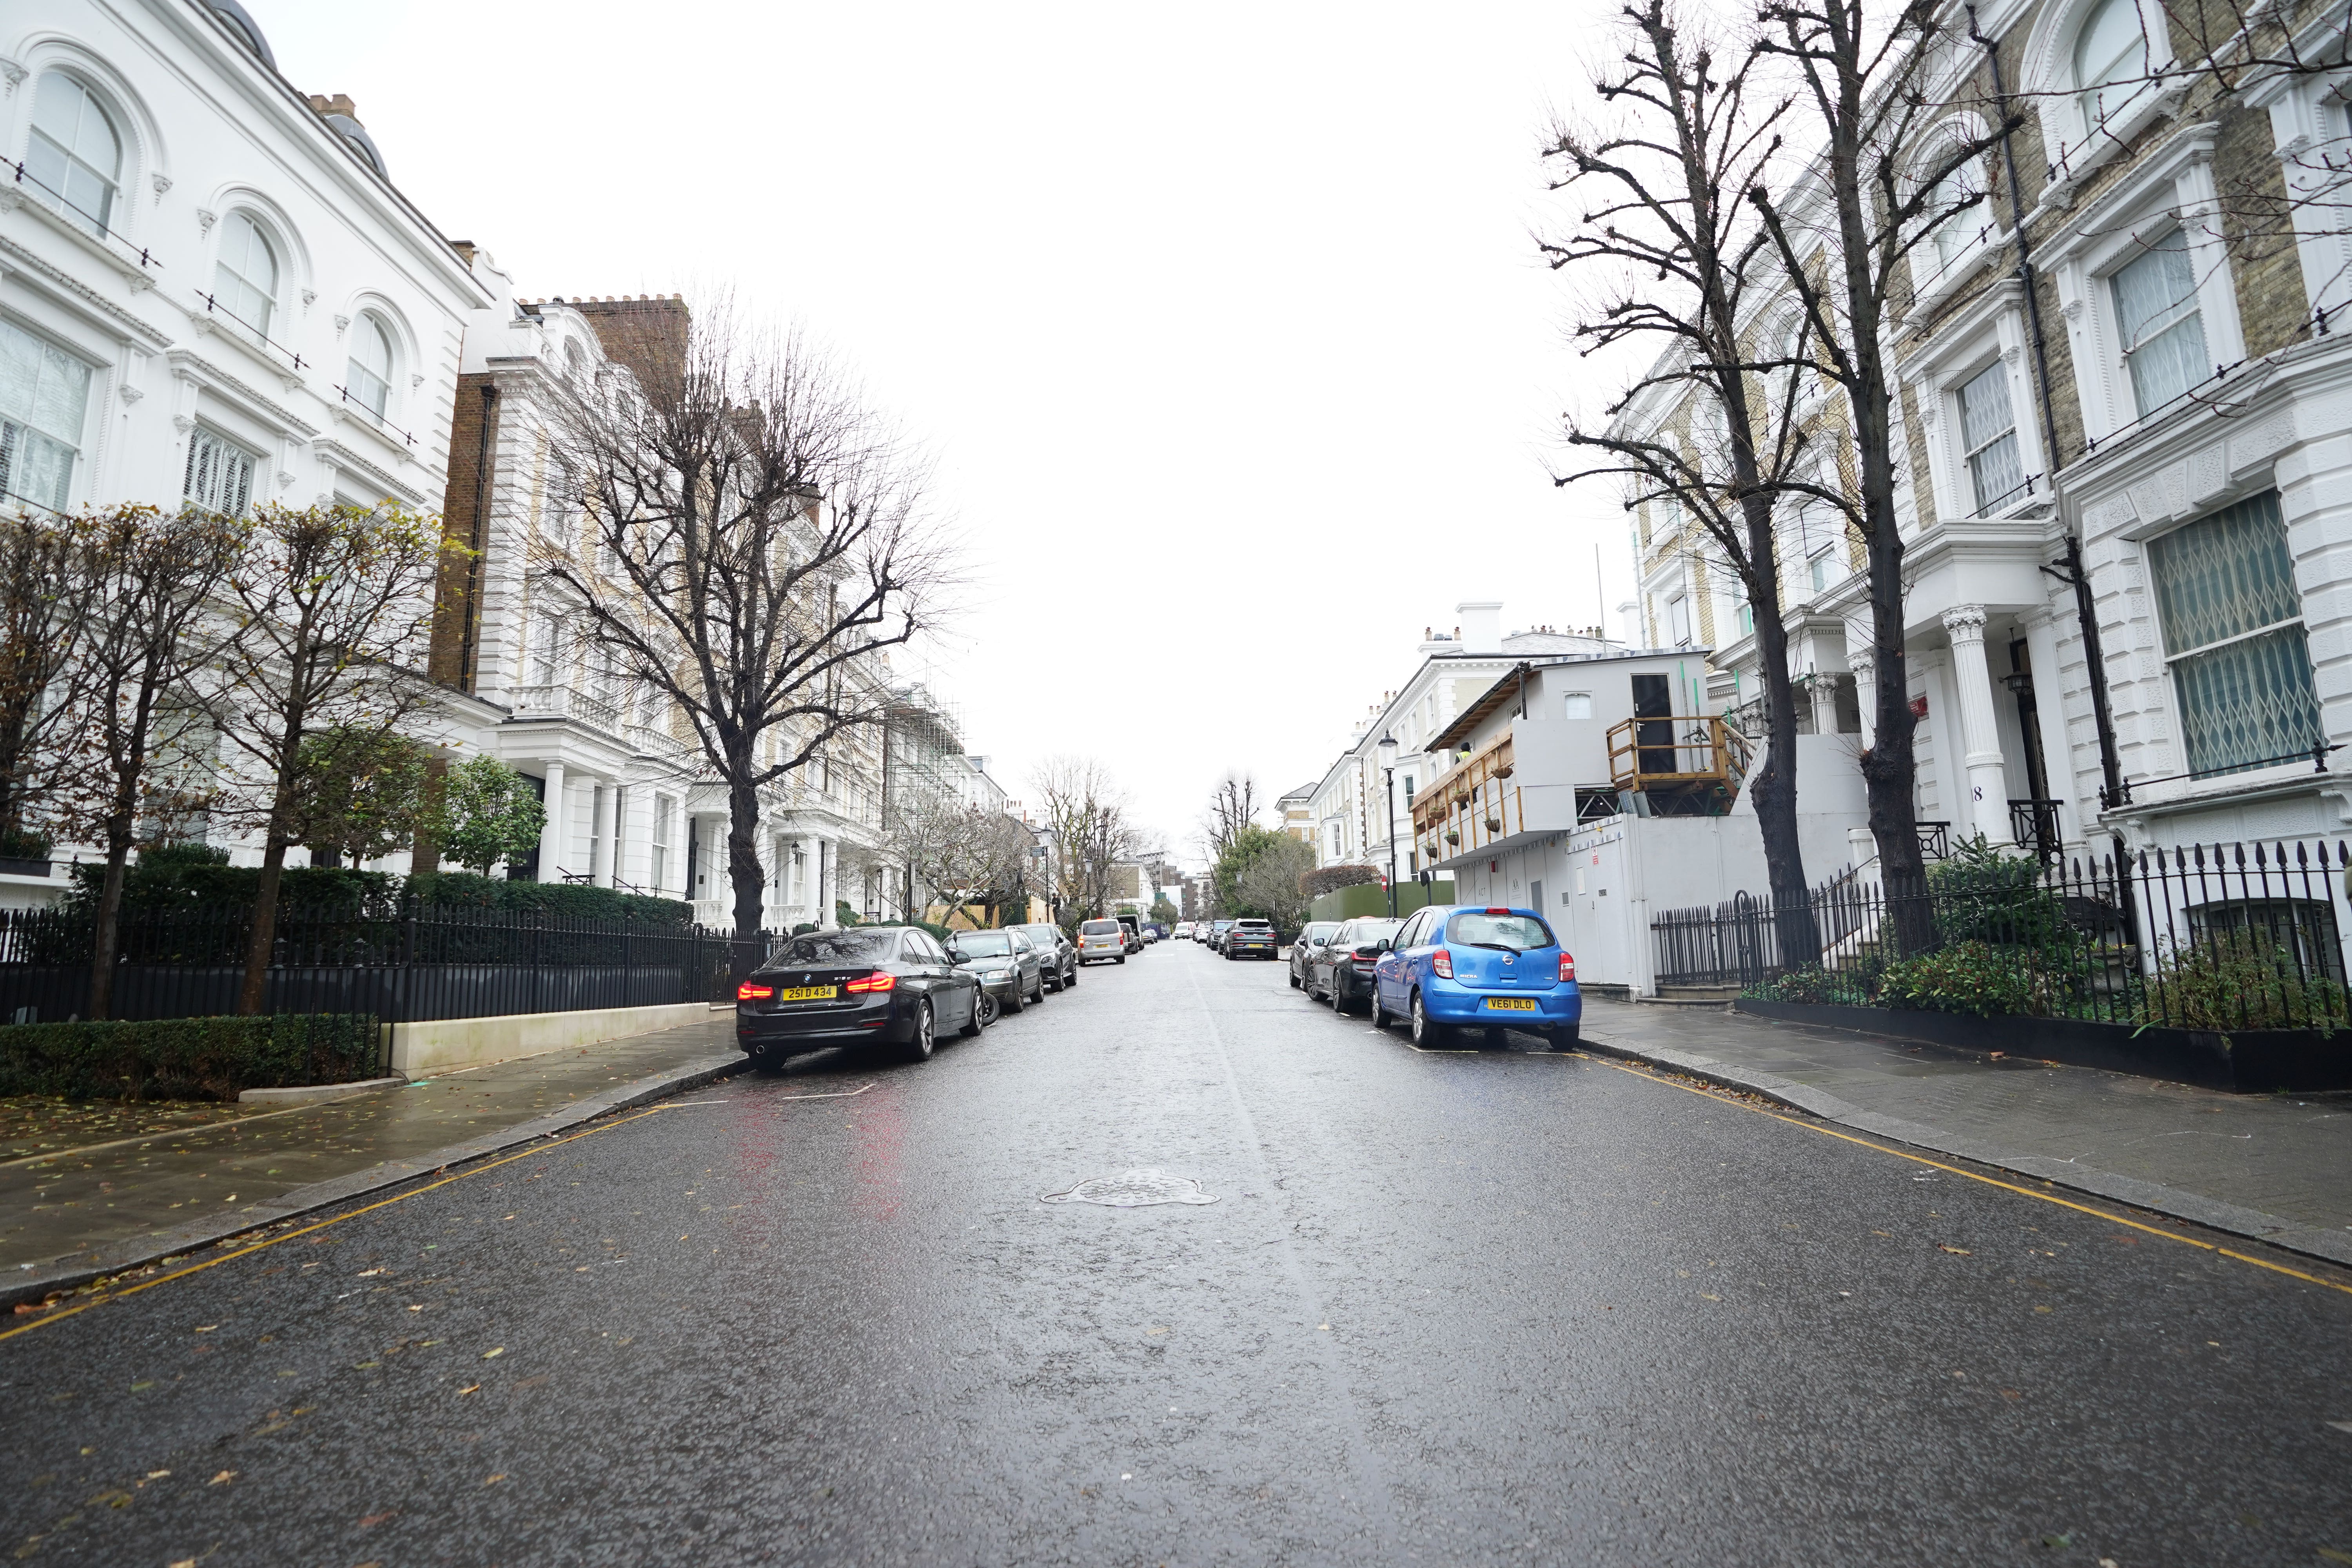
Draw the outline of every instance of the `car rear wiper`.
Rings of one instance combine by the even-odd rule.
[[[1457,945],[1516,953],[1533,950],[1512,946],[1508,944],[1464,941]]]

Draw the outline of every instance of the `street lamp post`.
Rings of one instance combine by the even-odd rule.
[[[1400,744],[1391,732],[1385,732],[1375,747],[1384,776],[1386,801],[1385,836],[1388,843],[1388,889],[1389,917],[1393,921],[1397,916],[1396,865],[1393,770]]]

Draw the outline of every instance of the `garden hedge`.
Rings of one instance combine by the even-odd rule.
[[[52,1096],[70,1099],[172,1100],[205,1099],[234,1100],[242,1089],[362,1080],[383,1073],[379,1026],[374,1017],[362,1015],[283,1015],[272,1016],[43,1023],[0,1026],[0,1094]]]

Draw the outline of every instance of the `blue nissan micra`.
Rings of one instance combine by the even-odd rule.
[[[1578,1042],[1582,1005],[1572,956],[1563,950],[1547,922],[1535,910],[1500,907],[1433,906],[1412,915],[1375,964],[1370,1008],[1372,1024],[1381,1029],[1400,1019],[1410,1022],[1413,1045],[1425,1048],[1444,1047],[1463,1030],[1475,1030],[1494,1040],[1499,1028],[1517,1028],[1543,1036],[1554,1049],[1569,1049]]]

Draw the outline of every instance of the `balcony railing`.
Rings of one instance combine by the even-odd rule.
[[[1411,807],[1414,843],[1425,865],[1483,847],[1524,830],[1522,791],[1507,783],[1516,773],[1514,738],[1507,730],[1486,747],[1439,776],[1414,796]]]
[[[619,711],[613,702],[564,684],[537,684],[514,688],[514,714],[519,718],[556,718],[584,723],[616,735],[620,733]]]
[[[1728,807],[1749,765],[1749,742],[1721,715],[1643,716],[1618,722],[1607,732],[1612,784],[1620,792],[1643,792],[1655,815],[1719,815]]]
[[[2046,861],[2057,855],[2063,844],[2059,810],[2062,803],[2056,800],[2030,798],[2009,800],[2013,840],[2020,847],[2032,849],[2038,858]]]

